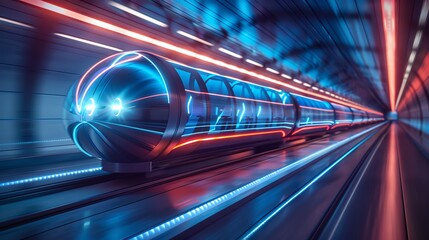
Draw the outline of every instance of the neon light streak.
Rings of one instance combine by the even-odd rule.
[[[95,102],[93,98],[91,98],[89,99],[90,103],[91,104],[89,104],[85,107],[86,111],[89,111],[88,116],[92,116],[95,110],[96,106],[95,107]]]
[[[124,50],[107,45],[103,44],[88,40],[76,37],[73,36],[60,33],[54,33],[54,35],[64,38],[87,44],[89,45],[96,46],[102,48],[108,49],[114,51],[121,52]]]
[[[288,75],[284,74],[281,74],[281,77],[288,79],[292,79],[292,77]]]
[[[279,74],[279,71],[275,70],[271,68],[266,68],[266,70],[270,72],[275,74]]]
[[[318,111],[333,112],[334,110],[329,109],[325,109],[312,107],[304,106],[300,106],[300,108],[314,110]]]
[[[317,91],[318,90],[320,89],[318,88],[314,86],[313,85],[312,89]]]
[[[148,99],[162,96],[166,96],[168,94],[164,93],[161,93],[163,94],[156,94],[148,96],[147,96],[140,98],[132,100],[128,102],[127,103],[127,104],[139,101]]]
[[[258,127],[250,128],[232,129],[225,130],[211,131],[206,131],[190,133],[182,135],[182,137],[186,137],[198,135],[206,135],[207,133],[212,134],[219,134],[231,132],[244,132],[248,131],[248,132],[257,130],[258,131],[262,130],[281,129],[286,129],[290,130],[291,128],[292,127],[282,126],[272,126],[270,127]],[[222,125],[216,125],[219,126],[224,126]]]
[[[388,84],[390,105],[391,111],[394,112],[395,110],[396,81],[395,69],[396,45],[395,36],[396,38],[395,13],[395,0],[381,0],[383,21],[384,34],[385,38],[386,59],[387,63],[388,77]]]
[[[245,105],[246,104],[242,103],[242,107],[243,109],[239,119],[239,122],[237,124],[237,128],[239,126],[245,113],[246,107],[245,109]]]
[[[241,100],[256,102],[264,103],[269,104],[279,105],[286,106],[293,106],[293,104],[287,104],[275,102],[272,102],[264,100],[254,99],[239,97],[226,95],[214,93],[202,92],[186,89],[184,90],[187,92],[198,94],[202,94],[206,95],[222,97],[227,98],[231,98]]]
[[[242,56],[238,54],[228,50],[224,48],[218,48],[219,51],[234,57],[240,59],[242,58]]]
[[[190,106],[192,99],[192,95],[191,95],[188,101],[187,106],[187,113],[190,114]]]
[[[238,198],[254,192],[264,186],[263,183],[268,184],[273,182],[280,177],[283,177],[292,172],[322,156],[339,147],[383,125],[385,123],[382,123],[343,140],[313,153],[291,164],[285,166],[263,176],[238,188],[191,209],[184,213],[161,224],[149,229],[144,232],[133,237],[130,239],[152,239],[157,237],[164,233],[165,233],[198,216],[202,215],[218,206],[225,204]]]
[[[293,82],[300,84],[304,83],[303,82],[297,79],[293,79]]]
[[[213,127],[210,131],[214,131],[216,128],[217,123],[219,122],[221,118],[224,113],[224,111],[222,111],[222,112],[218,117]]]
[[[80,144],[77,137],[77,131],[79,127],[83,124],[85,123],[83,122],[82,122],[78,124],[74,127],[72,134],[73,141],[74,141],[76,146],[77,146],[80,151],[87,155],[87,156],[92,157],[92,155],[83,149]]]
[[[79,21],[105,29],[109,31],[117,33],[144,42],[188,56],[221,67],[247,75],[251,76],[270,83],[279,85],[295,91],[299,92],[337,103],[342,104],[364,110],[368,112],[380,113],[371,109],[363,107],[355,103],[349,103],[312,92],[308,92],[304,89],[297,87],[252,71],[209,57],[187,49],[182,48],[166,42],[135,32],[117,26],[67,9],[58,6],[41,0],[21,0],[22,2],[48,10]]]
[[[303,85],[307,87],[311,87],[311,85],[307,83],[303,83]]]
[[[257,116],[258,118],[260,114],[262,109],[262,106],[259,106]]]
[[[130,14],[140,18],[144,20],[152,23],[161,27],[168,27],[168,25],[160,21],[146,15],[139,12],[135,10],[120,4],[112,1],[110,1],[109,4],[114,7],[119,9]]]
[[[191,140],[177,145],[172,149],[176,149],[190,144],[201,142],[217,140],[228,139],[235,138],[248,137],[261,135],[276,134],[281,134],[281,137],[285,137],[286,136],[286,132],[282,130],[278,130],[274,131],[268,131],[252,133],[242,134],[237,134],[225,136],[210,137],[197,139]]]
[[[16,25],[23,27],[29,28],[33,29],[34,27],[27,24],[22,23],[20,22],[5,18],[1,17],[0,16],[0,21]]]
[[[247,233],[245,235],[242,239],[248,239],[254,234],[262,227],[271,219],[276,215],[283,209],[291,202],[304,192],[306,190],[311,187],[314,183],[322,177],[342,161],[370,138],[373,134],[361,141],[338,159],[328,167],[309,182],[306,184],[299,190],[290,197],[281,203],[281,205],[271,212],[266,216],[251,230]]]
[[[217,117],[219,109],[217,106],[215,109],[215,114]]]
[[[74,175],[96,172],[100,171],[103,169],[100,167],[95,167],[97,168],[93,168],[78,170],[72,171],[59,173],[42,176],[35,177],[12,181],[0,183],[0,187],[4,187],[16,185],[23,184],[45,180],[64,177]]]
[[[294,125],[294,122],[273,122],[271,123],[252,123],[252,125],[272,125],[281,124]],[[231,126],[235,126],[235,124],[223,124],[219,125],[215,125],[218,126],[223,126],[227,127]],[[212,125],[198,125],[198,127],[209,127]],[[192,129],[196,127],[194,126],[188,126],[190,127],[185,127],[185,129]]]
[[[193,40],[204,44],[209,46],[213,46],[213,44],[209,42],[197,37],[190,34],[182,31],[180,30],[177,31],[178,34]]]
[[[122,108],[122,102],[120,98],[116,98],[114,103],[111,107],[111,109],[115,112],[117,113],[113,115],[118,116],[119,116],[120,112],[121,114]]]
[[[257,62],[250,59],[249,59],[244,60],[248,63],[249,63],[255,66],[262,67],[263,67],[263,65]]]
[[[91,86],[93,85],[95,81],[99,79],[100,77],[101,76],[108,71],[113,68],[124,63],[136,60],[142,57],[141,53],[136,55],[138,56],[131,58],[118,62],[116,61],[108,67],[104,69],[99,73],[90,81],[88,85],[83,92],[81,99],[81,101],[82,103],[84,99]],[[79,88],[84,79],[85,78],[81,78],[81,79],[79,82],[78,87],[76,90],[76,95],[78,98],[79,92]],[[78,104],[78,109],[80,108]],[[126,53],[127,55],[130,53]],[[104,61],[104,60],[105,59],[101,60]]]
[[[322,126],[306,126],[298,129],[293,132],[292,135],[298,134],[298,133],[303,131],[305,130],[320,129],[324,129],[329,130],[329,126],[325,125],[320,125]]]

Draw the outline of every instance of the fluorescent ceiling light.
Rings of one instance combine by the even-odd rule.
[[[0,21],[6,22],[12,24],[28,28],[34,28],[34,27],[20,22],[5,18],[1,17],[0,16]]]
[[[241,59],[242,57],[242,56],[238,54],[228,50],[224,48],[218,48],[218,50],[224,53],[234,57],[237,58]]]
[[[54,35],[65,38],[76,41],[84,43],[90,45],[96,46],[98,47],[107,49],[119,52],[122,52],[123,50],[110,46],[103,44],[99,43],[84,39],[68,35],[59,33],[54,33]]]
[[[293,81],[299,84],[303,84],[301,83],[303,82],[297,79],[293,79]]]
[[[303,83],[303,85],[307,87],[311,87],[311,85],[307,83]]]
[[[288,75],[284,74],[281,74],[281,77],[283,77],[287,79],[292,79],[292,77]]]
[[[109,4],[112,6],[121,10],[135,16],[152,23],[162,27],[167,27],[168,25],[158,20],[143,14],[135,10],[120,4],[112,1]]]
[[[266,70],[270,72],[275,74],[279,74],[279,71],[275,70],[271,68],[266,68]]]
[[[251,64],[259,67],[263,67],[263,65],[259,63],[249,59],[246,59],[245,61]]]
[[[319,90],[317,87],[313,86],[312,89],[317,91],[318,90]]]
[[[183,36],[193,40],[204,44],[209,46],[213,46],[213,44],[202,39],[185,32],[184,32],[180,30],[178,31],[177,32],[177,33]]]

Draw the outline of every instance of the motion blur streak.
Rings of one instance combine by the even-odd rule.
[[[35,177],[12,181],[0,183],[0,187],[4,187],[21,184],[45,180],[56,178],[64,177],[68,176],[81,174],[95,172],[100,171],[102,170],[101,166],[96,168],[92,168],[79,170],[66,172],[59,173],[42,176]]]
[[[1,17],[0,16],[0,21],[1,21],[12,24],[28,28],[34,28],[34,27],[20,22],[5,18]]]
[[[54,33],[54,35],[65,38],[76,41],[84,43],[90,45],[96,46],[98,47],[107,49],[119,52],[122,52],[123,50],[114,47],[99,43],[84,39],[76,37],[73,36],[60,33]]]
[[[191,219],[203,214],[208,211],[231,200],[236,198],[245,193],[252,190],[256,191],[261,184],[268,182],[272,182],[276,180],[278,176],[283,176],[301,167],[339,147],[385,124],[384,122],[379,124],[348,138],[343,140],[311,154],[291,164],[285,166],[257,179],[243,186],[196,207],[182,214],[148,230],[138,235],[131,238],[132,239],[151,239],[157,237],[166,232],[169,231]]]
[[[283,135],[281,136],[285,138],[286,134],[284,131],[280,130],[275,130],[277,131],[268,131],[252,133],[242,134],[237,134],[225,136],[213,137],[204,138],[196,139],[189,141],[185,142],[174,147],[174,149],[176,149],[190,144],[199,142],[217,140],[235,138],[246,137],[262,135],[273,134],[279,133]]]
[[[281,205],[271,212],[261,221],[247,233],[245,235],[242,239],[249,239],[255,233],[272,218],[288,205],[291,202],[304,192],[306,190],[310,187],[318,180],[331,170],[334,167],[352,153],[360,146],[368,140],[372,135],[370,135],[363,140],[361,141],[351,149],[348,151],[328,167],[313,179],[305,185],[298,191],[295,193],[281,204]],[[391,239],[393,238],[389,238],[387,239]]]
[[[322,95],[312,92],[307,92],[306,90],[290,85],[279,80],[277,80],[265,76],[231,64],[188,50],[138,33],[119,27],[73,11],[39,0],[20,0],[23,2],[66,16],[79,21],[103,28],[104,29],[124,35],[151,44],[182,54],[210,63],[214,64],[221,67],[257,78],[264,81],[283,86],[290,89],[306,94],[348,106],[352,106],[359,109],[377,114],[381,114],[380,112],[360,106],[355,103],[351,103]]]
[[[388,83],[389,91],[390,107],[392,112],[396,111],[395,110],[396,85],[395,63],[396,49],[396,43],[395,39],[396,35],[395,18],[395,0],[381,0],[384,32],[385,40],[386,57],[388,74]]]
[[[386,172],[385,177],[382,181],[384,182],[381,189],[381,196],[379,204],[380,208],[381,223],[380,225],[379,236],[375,236],[375,238],[382,239],[402,239],[401,235],[405,237],[400,226],[405,226],[402,221],[404,218],[402,210],[403,205],[402,200],[401,186],[399,168],[397,149],[398,149],[397,142],[396,129],[397,125],[392,123],[390,131],[389,142],[385,170]]]

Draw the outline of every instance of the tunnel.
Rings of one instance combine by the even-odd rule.
[[[98,1],[8,0],[0,2],[0,234],[1,239],[350,239],[429,239],[429,0],[268,0],[161,0],[157,1],[115,0]]]

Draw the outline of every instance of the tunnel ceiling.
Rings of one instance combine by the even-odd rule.
[[[207,40],[226,46],[230,49],[240,52],[244,56],[258,56],[266,67],[279,68],[289,72],[295,77],[310,77],[317,86],[332,90],[348,98],[374,108],[386,110],[388,106],[387,80],[383,30],[380,1],[362,0],[344,1],[248,1],[182,0],[184,1],[163,1],[156,4],[172,21],[178,21],[171,14],[180,15],[184,24],[197,35]],[[421,5],[419,1],[397,1],[398,18],[403,18],[407,24],[399,25],[398,33],[410,35],[413,29],[411,15]],[[408,39],[398,42],[397,48],[400,53],[406,55]],[[143,9],[148,6],[140,5]]]
[[[197,52],[220,55],[218,48],[222,47],[240,54],[242,59],[227,58],[231,63],[252,68],[244,59],[254,59],[267,67],[274,69],[346,98],[381,111],[387,111],[389,107],[389,95],[387,83],[386,52],[381,4],[382,0],[333,0],[289,1],[285,0],[253,1],[232,0],[228,1],[215,0],[141,1],[120,0],[110,1],[91,1],[61,1],[57,4],[73,10],[112,23],[167,40],[173,43],[185,44]],[[408,59],[413,49],[413,42],[419,29],[419,17],[422,7],[423,0],[395,0],[396,17],[395,22],[397,27],[396,36],[396,95],[398,95],[401,81],[408,63]],[[50,34],[58,30],[87,39],[104,42],[107,38],[97,30],[91,29],[79,22],[70,22],[69,18],[40,11],[39,14],[54,26],[50,30],[48,25],[36,22]],[[112,3],[121,4],[166,23],[166,27],[162,28],[114,7]],[[120,36],[111,36],[107,42],[126,50],[146,49],[144,45],[125,40]],[[11,9],[23,7],[30,12],[35,9],[20,2],[14,2],[4,8],[4,16],[13,18],[16,13]],[[213,44],[209,46],[179,36],[178,30],[182,30]],[[426,47],[427,31],[423,31],[422,47]],[[423,58],[417,50],[415,66]],[[170,57],[170,53],[161,51],[157,53]],[[292,80],[279,78],[286,82]],[[75,72],[82,73],[84,69]]]

